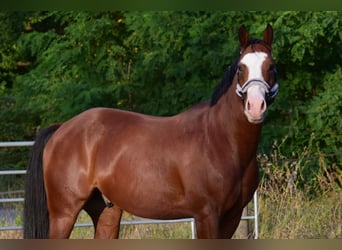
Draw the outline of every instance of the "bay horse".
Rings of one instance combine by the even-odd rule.
[[[83,209],[91,216],[95,229],[95,238],[118,238],[121,217],[123,210],[141,217],[157,219],[172,219],[193,217],[195,221],[197,238],[230,238],[238,227],[243,208],[251,199],[258,185],[258,171],[256,153],[262,126],[268,106],[272,103],[278,92],[275,63],[271,53],[273,30],[268,24],[263,33],[263,39],[250,39],[247,29],[243,26],[239,30],[240,54],[230,67],[213,93],[211,100],[198,104],[184,112],[170,117],[156,117],[117,109],[101,108],[90,109],[61,124],[56,124],[42,130],[37,137],[33,147],[27,170],[24,212],[24,238],[69,238],[79,212]]]

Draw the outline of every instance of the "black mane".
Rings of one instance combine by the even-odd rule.
[[[212,95],[210,103],[210,106],[214,106],[225,92],[228,90],[232,83],[234,78],[234,76],[237,70],[237,66],[240,59],[239,55],[234,61],[232,64],[225,73],[223,78],[219,84],[216,87]],[[267,48],[270,50],[270,48],[263,40],[257,39],[250,39],[242,50],[245,50],[247,47],[252,46],[255,44],[262,44]]]
[[[210,103],[210,106],[214,106],[225,92],[228,90],[232,83],[234,78],[234,76],[237,70],[237,65],[239,60],[239,56],[228,69],[225,73],[223,78],[219,84],[216,87],[212,95]]]

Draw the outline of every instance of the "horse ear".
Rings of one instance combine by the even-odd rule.
[[[248,31],[247,30],[245,26],[243,25],[242,25],[239,30],[239,34],[240,48],[241,52],[244,49],[248,41],[249,37]]]
[[[269,23],[263,33],[264,37],[264,41],[271,47],[273,39],[273,29],[271,25]]]

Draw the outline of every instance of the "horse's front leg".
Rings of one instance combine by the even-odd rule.
[[[205,216],[195,216],[196,230],[197,238],[200,239],[214,239],[218,238],[219,228],[219,223],[218,216],[215,214],[209,214]]]
[[[231,238],[234,234],[241,220],[241,217],[243,209],[234,212],[234,213],[235,214],[227,213],[223,216],[222,217],[219,223],[219,238],[222,239],[227,239]]]
[[[95,231],[95,238],[102,239],[117,239],[119,236],[120,224],[122,213],[123,212],[121,208],[114,204],[112,207],[106,207],[101,214],[97,223]]]

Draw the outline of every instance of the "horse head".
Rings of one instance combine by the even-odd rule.
[[[247,30],[243,25],[239,31],[240,51],[240,55],[237,67],[236,76],[237,74],[236,94],[242,98],[244,105],[244,112],[249,122],[255,124],[263,122],[268,107],[273,101],[278,92],[278,84],[277,82],[275,62],[273,60],[271,50],[272,52],[273,30],[269,23],[263,33],[264,37],[263,40],[255,39],[249,39],[249,35]]]

